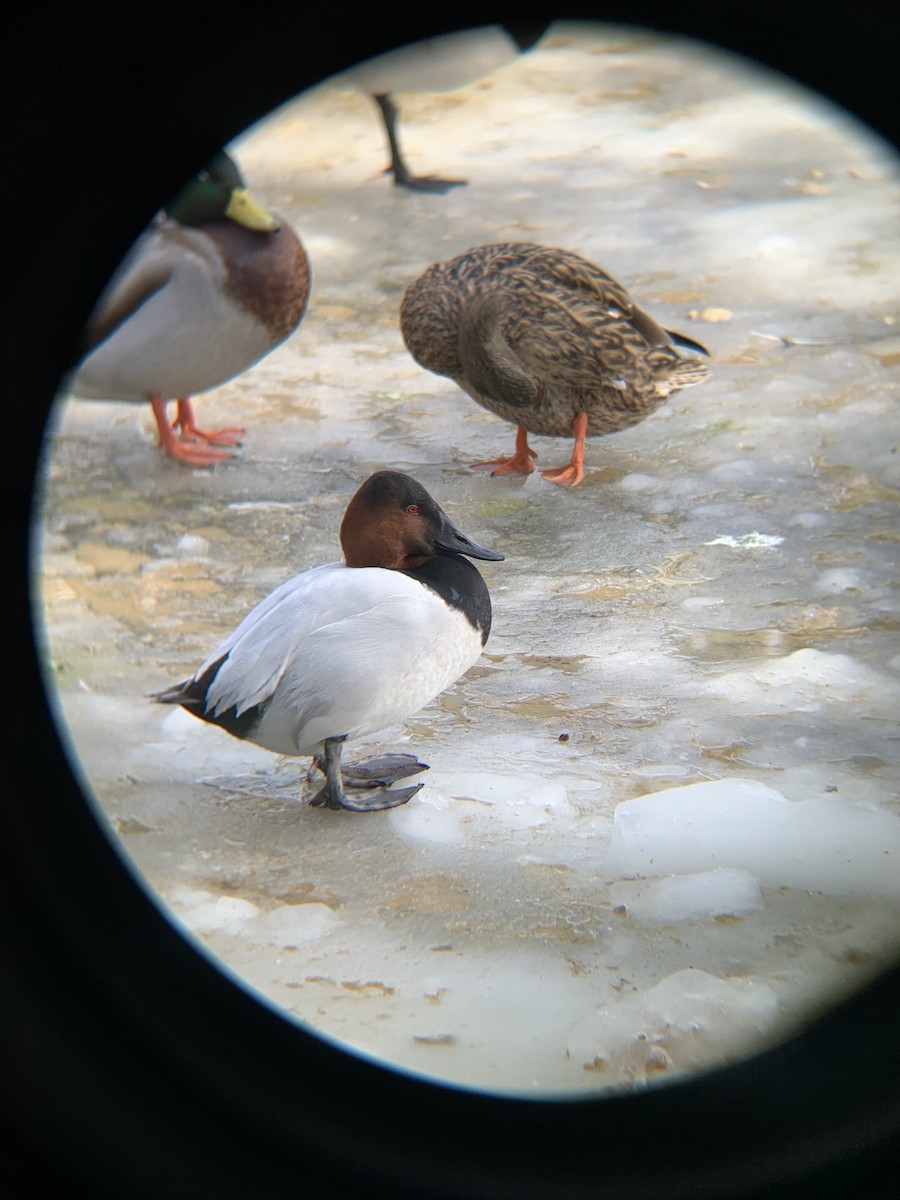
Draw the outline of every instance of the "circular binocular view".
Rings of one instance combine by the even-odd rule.
[[[890,148],[848,114],[789,80],[707,45],[626,26],[556,23],[525,38],[494,26],[420,43],[366,62],[303,93],[241,136],[168,199],[102,294],[50,417],[36,498],[32,588],[49,692],[83,792],[136,877],[184,936],[269,1006],[344,1049],[421,1077],[493,1094],[562,1098],[646,1088],[743,1059],[791,1038],[900,955],[898,543],[898,166]]]

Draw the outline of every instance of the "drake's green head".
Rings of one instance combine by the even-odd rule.
[[[280,223],[250,196],[237,165],[223,150],[181,189],[165,207],[167,216],[183,225],[194,226],[216,219],[229,218],[252,230],[269,232],[279,228]]]

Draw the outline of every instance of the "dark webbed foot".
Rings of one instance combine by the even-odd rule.
[[[318,769],[326,775],[326,783],[310,801],[311,806],[354,811],[380,811],[396,807],[408,801],[424,785],[420,783],[404,789],[384,790],[386,785],[428,768],[427,764],[420,763],[414,755],[390,753],[342,768],[340,762],[341,748],[344,738],[325,739],[323,755],[315,754],[308,778],[312,778],[313,770]],[[346,788],[355,794],[348,797]]]
[[[338,803],[331,802],[331,798],[325,796],[327,785],[309,802],[314,806],[323,806],[336,809],[341,808],[357,812],[371,812],[387,810],[404,804],[424,786],[421,782],[406,788],[393,790],[375,789],[355,790],[352,796],[345,793]]]
[[[374,788],[387,786],[409,776],[428,769],[428,765],[418,761],[414,754],[387,753],[364,761],[342,766],[342,775],[345,788],[356,789]]]
[[[432,175],[418,176],[411,173],[406,164],[400,147],[397,125],[399,114],[397,107],[390,93],[373,93],[373,98],[381,112],[390,148],[391,164],[385,171],[393,174],[395,185],[415,191],[443,194],[455,187],[466,185],[466,180],[445,179]]]
[[[445,194],[453,188],[467,185],[468,181],[459,179],[447,179],[432,175],[417,176],[395,169],[387,168],[393,172],[395,186],[403,187],[409,190],[439,194]]]

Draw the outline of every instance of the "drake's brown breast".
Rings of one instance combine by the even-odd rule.
[[[217,244],[225,265],[225,291],[240,307],[251,314],[264,325],[271,335],[273,346],[278,344],[297,328],[305,313],[309,297],[311,276],[309,261],[301,242],[291,227],[286,224],[273,232],[258,232],[247,229],[229,220],[208,223],[202,228]]]

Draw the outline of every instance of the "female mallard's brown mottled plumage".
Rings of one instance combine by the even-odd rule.
[[[583,438],[615,432],[641,421],[677,390],[703,381],[710,372],[698,357],[683,357],[675,343],[706,355],[706,349],[690,339],[666,330],[633,303],[625,289],[602,269],[570,251],[528,243],[506,243],[481,246],[428,268],[408,289],[401,306],[401,329],[410,354],[426,369],[451,378],[479,404],[519,427],[514,457],[474,465],[493,468],[493,474],[515,471],[527,475],[533,468],[526,434],[576,437],[571,464],[543,476],[565,486],[576,486],[583,477]]]

